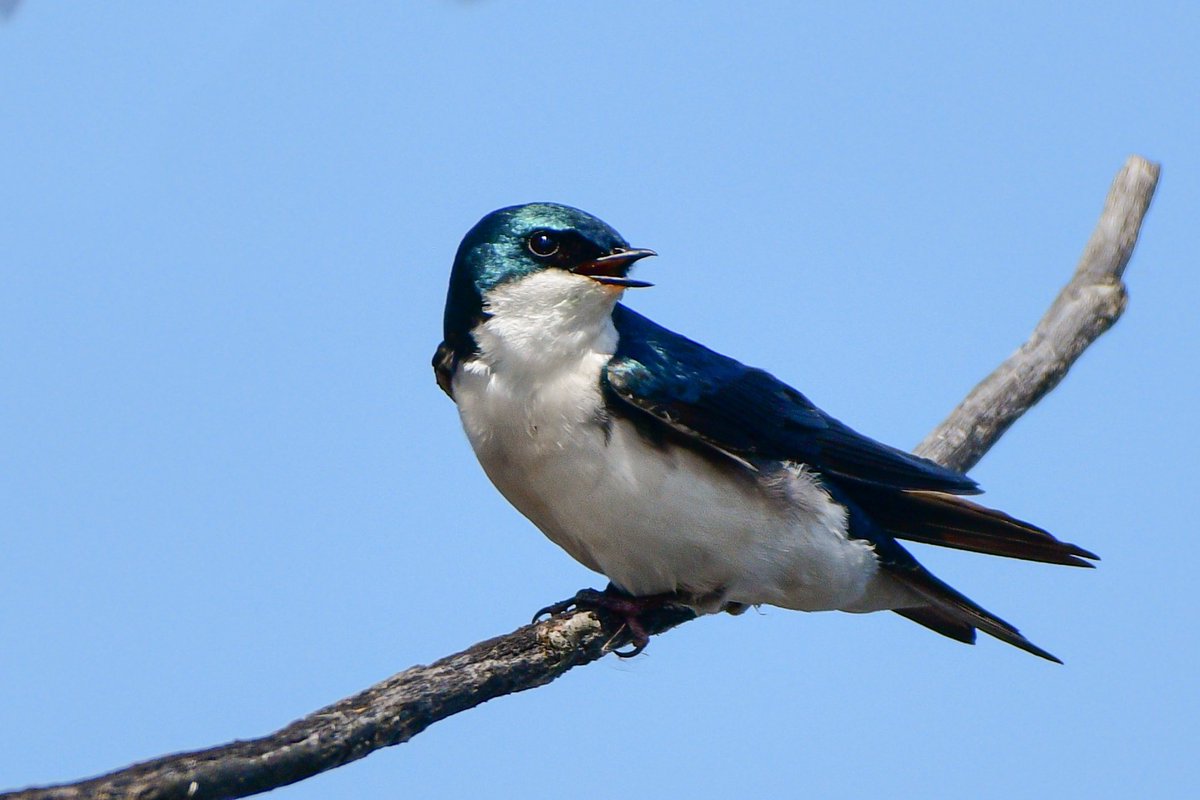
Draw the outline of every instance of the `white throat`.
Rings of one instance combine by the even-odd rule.
[[[501,285],[489,291],[484,299],[484,311],[491,316],[473,331],[483,361],[493,370],[518,379],[544,380],[547,375],[576,368],[581,360],[597,355],[608,357],[614,352],[618,337],[611,318],[613,307],[624,291],[619,288],[603,285],[589,278],[557,269],[547,269]]]

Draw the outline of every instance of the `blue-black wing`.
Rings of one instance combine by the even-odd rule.
[[[963,494],[979,492],[977,484],[965,475],[868,438],[821,411],[802,394],[763,370],[748,367],[660,326],[619,304],[612,316],[620,337],[617,350],[601,378],[609,402],[620,404],[683,437],[751,464],[783,460],[807,465],[828,479],[893,489],[926,490]]]

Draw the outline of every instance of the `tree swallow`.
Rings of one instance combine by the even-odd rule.
[[[705,614],[767,604],[793,610],[892,611],[957,641],[974,643],[976,629],[1045,659],[1059,660],[929,572],[897,541],[903,539],[995,555],[1084,567],[1097,556],[1027,523],[957,496],[979,492],[976,482],[962,474],[861,435],[816,407],[807,397],[761,369],[751,368],[658,325],[619,303],[626,289],[651,285],[628,276],[631,266],[655,252],[631,247],[610,225],[578,209],[548,202],[503,208],[487,215],[466,234],[455,256],[444,315],[444,338],[433,359],[438,385],[455,401],[468,439],[485,472],[506,499],[573,558],[612,581],[607,592],[576,596],[623,615],[638,653],[647,642],[637,612],[665,599]]]

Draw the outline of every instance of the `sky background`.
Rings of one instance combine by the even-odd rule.
[[[430,369],[451,259],[464,232],[492,208],[542,199],[588,209],[660,257],[637,268],[658,286],[627,297],[630,306],[721,351],[772,371],[861,432],[910,448],[1025,337],[1075,265],[1115,173],[1132,152],[1163,163],[1163,178],[1127,276],[1132,301],[1125,316],[973,472],[994,504],[1101,554],[1099,570],[1083,571],[918,548],[936,573],[1066,661],[1058,667],[987,638],[968,648],[892,615],[807,614],[774,610],[701,620],[657,639],[637,660],[607,658],[536,691],[501,699],[438,724],[409,743],[278,792],[278,798],[519,796],[532,800],[601,789],[641,797],[1185,797],[1200,779],[1194,570],[1200,280],[1196,265],[1200,185],[1200,13],[1193,4],[970,4],[881,4],[565,2],[73,3],[27,0],[0,31],[0,788],[81,778],[158,755],[261,735],[396,672],[522,625],[536,608],[603,580],[572,561],[506,504],[482,474]]]

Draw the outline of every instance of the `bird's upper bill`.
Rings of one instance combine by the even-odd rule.
[[[658,255],[654,250],[617,247],[607,254],[577,265],[569,270],[573,273],[586,276],[602,284],[627,288],[639,288],[652,286],[654,284],[626,277],[627,273],[634,263],[643,258]]]

